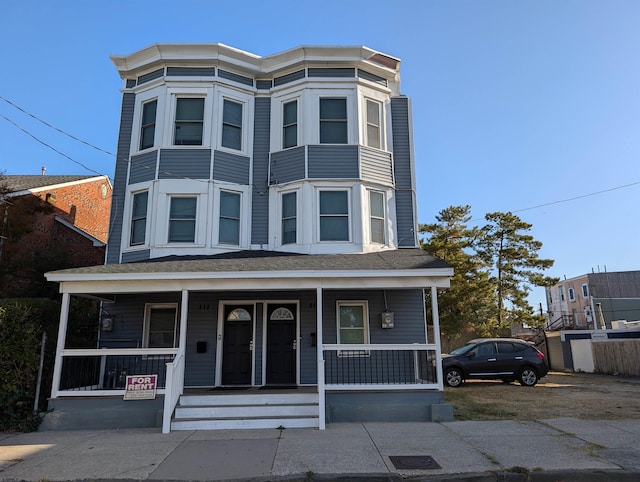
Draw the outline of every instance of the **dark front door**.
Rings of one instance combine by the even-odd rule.
[[[224,325],[222,371],[222,385],[251,385],[252,363],[253,315],[253,305],[226,305],[224,311],[225,320]]]
[[[268,305],[267,312],[267,368],[266,383],[272,385],[296,384],[296,351],[297,347],[296,338],[296,305],[291,304]]]

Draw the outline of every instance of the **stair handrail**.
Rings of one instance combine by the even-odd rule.
[[[185,350],[181,347],[172,362],[166,363],[166,378],[165,395],[163,409],[163,418],[162,433],[169,433],[171,426],[171,420],[174,410],[181,395],[183,394],[184,386]]]

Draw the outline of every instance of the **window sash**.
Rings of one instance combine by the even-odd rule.
[[[195,242],[195,237],[196,213],[197,209],[197,197],[172,197],[170,203],[169,230],[168,242]]]
[[[142,109],[142,116],[140,140],[140,150],[150,148],[154,146],[155,131],[157,111],[157,99],[144,103]]]
[[[282,244],[295,244],[297,241],[297,196],[296,192],[282,194]]]
[[[132,216],[131,223],[130,244],[131,246],[143,244],[145,243],[146,233],[146,224],[148,204],[148,191],[134,193],[132,201]]]
[[[203,141],[204,98],[177,98],[174,140],[174,145],[202,145]]]
[[[368,99],[366,102],[366,145],[370,147],[377,148],[381,148],[381,126],[380,117],[381,105],[377,102]]]
[[[320,191],[320,241],[349,241],[349,222],[348,191]]]
[[[283,105],[283,149],[297,146],[297,126],[298,122],[297,117],[297,100],[288,102]]]
[[[385,244],[385,224],[384,195],[383,193],[371,191],[370,194],[370,228],[371,242],[374,243]]]
[[[356,345],[369,343],[369,330],[368,307],[366,301],[337,301],[337,338],[338,344],[351,344]],[[357,351],[345,350],[338,353],[339,356],[365,356],[369,354],[367,350]]]
[[[225,99],[223,103],[223,116],[222,135],[221,146],[237,150],[241,150],[242,144],[242,132],[243,104]]]
[[[175,348],[176,344],[177,318],[177,309],[174,307],[169,308],[165,307],[152,307],[148,310],[147,325],[147,333],[145,347],[150,348]]]
[[[237,193],[225,191],[220,191],[220,208],[219,231],[219,243],[236,245],[240,245],[240,204],[241,196]]]
[[[347,121],[347,110],[345,98],[320,98],[320,143],[339,144],[345,144],[348,142]]]

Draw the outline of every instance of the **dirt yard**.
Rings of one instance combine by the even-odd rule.
[[[516,383],[504,384],[499,381],[468,381],[458,388],[445,387],[445,401],[453,405],[455,420],[496,420],[500,419],[535,420],[550,418],[567,417],[582,419],[640,419],[640,380],[603,375],[578,373],[551,372],[534,387],[523,387]]]

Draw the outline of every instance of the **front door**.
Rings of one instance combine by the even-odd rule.
[[[296,314],[297,308],[295,304],[274,304],[267,307],[267,343],[266,384],[271,385],[290,385],[296,383],[296,369],[297,331]]]
[[[222,385],[251,385],[252,361],[253,319],[254,306],[250,305],[225,305],[224,310],[224,327],[222,373]]]

